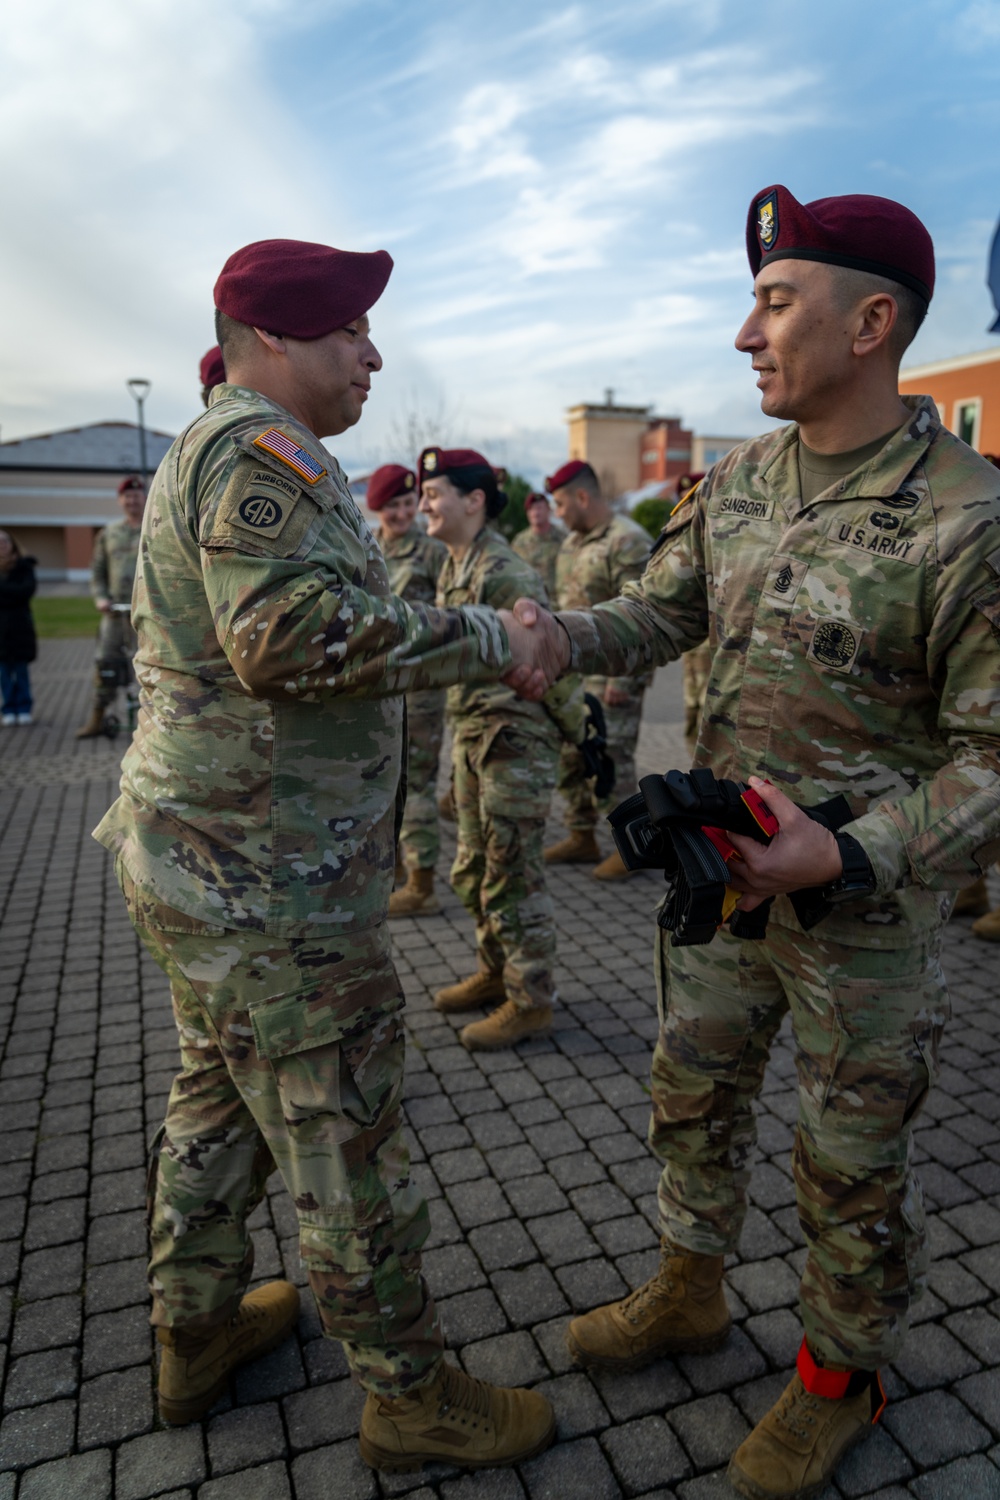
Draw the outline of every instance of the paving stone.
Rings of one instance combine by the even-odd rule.
[[[559,1444],[521,1467],[521,1475],[531,1500],[567,1500],[571,1497],[586,1496],[588,1500],[619,1500],[621,1490],[608,1463],[595,1438],[589,1437],[573,1443]]]
[[[152,1382],[150,1368],[139,1367],[122,1372],[103,1375],[85,1383],[81,1390],[78,1435],[78,1445],[83,1449],[110,1442],[117,1442],[149,1431],[153,1424]]]
[[[538,1247],[546,1264],[553,1268],[601,1254],[599,1247],[586,1228],[579,1216],[570,1210],[527,1220],[525,1227]]]
[[[106,1215],[91,1222],[87,1244],[87,1257],[89,1266],[146,1254],[146,1229],[143,1216],[139,1214],[125,1213]]]
[[[568,1200],[553,1178],[545,1173],[506,1183],[506,1192],[516,1215],[524,1221],[541,1216],[546,1216],[569,1208]]]
[[[953,1314],[945,1319],[944,1326],[958,1338],[984,1363],[994,1366],[1000,1366],[1000,1321],[982,1308]]]
[[[38,1250],[24,1256],[18,1288],[18,1295],[22,1302],[41,1300],[76,1290],[81,1284],[83,1266],[82,1245],[77,1244]]]
[[[946,1329],[933,1324],[926,1324],[912,1330],[900,1354],[894,1362],[894,1367],[911,1388],[920,1392],[944,1385],[950,1386],[958,1379],[971,1374],[979,1368],[979,1361]]]
[[[77,1377],[78,1352],[74,1347],[67,1347],[22,1356],[13,1362],[6,1383],[4,1398],[4,1409],[20,1407],[36,1407],[41,1403],[75,1394],[78,1382]]]
[[[625,1422],[641,1416],[668,1411],[690,1399],[691,1388],[672,1361],[659,1360],[640,1370],[628,1372],[594,1372],[592,1377],[604,1403],[617,1423]]]
[[[272,1404],[243,1407],[220,1414],[210,1422],[207,1437],[210,1466],[213,1477],[251,1468],[272,1459],[283,1458],[285,1451],[285,1435],[278,1407]]]
[[[299,1347],[294,1337],[288,1337],[277,1349],[239,1368],[234,1376],[237,1399],[240,1405],[254,1405],[279,1398],[301,1389],[307,1384]]]
[[[284,1462],[271,1462],[258,1467],[248,1468],[221,1478],[214,1478],[201,1486],[198,1492],[199,1500],[291,1500],[291,1491],[288,1476]]]
[[[510,1469],[478,1471],[466,1474],[454,1480],[447,1480],[441,1485],[440,1492],[443,1500],[524,1500],[525,1490],[516,1472]]]
[[[611,1419],[607,1410],[590,1379],[583,1373],[569,1373],[555,1379],[547,1379],[535,1388],[552,1403],[557,1419],[557,1441],[561,1443],[602,1432],[610,1426]]]
[[[115,1500],[143,1500],[159,1494],[162,1489],[188,1484],[198,1484],[206,1475],[202,1430],[200,1425],[180,1428],[170,1428],[125,1442],[117,1449],[115,1471]]]
[[[625,1296],[629,1289],[613,1265],[601,1257],[560,1267],[556,1271],[556,1277],[572,1308],[580,1312],[617,1300]]]
[[[889,1406],[881,1419],[889,1432],[913,1460],[922,1467],[979,1451],[990,1445],[991,1435],[956,1397],[939,1389]]]
[[[604,1434],[601,1442],[626,1495],[633,1496],[644,1494],[654,1485],[676,1483],[692,1475],[692,1465],[673,1432],[662,1417],[651,1415],[615,1428]]]
[[[34,1352],[76,1342],[79,1337],[82,1320],[82,1304],[79,1295],[68,1295],[30,1303],[20,1307],[15,1315],[11,1348],[12,1355]]]
[[[850,1500],[877,1491],[880,1495],[884,1487],[900,1482],[904,1483],[914,1472],[913,1464],[880,1421],[871,1436],[843,1459],[836,1472],[837,1488]]]
[[[763,1357],[742,1331],[735,1327],[723,1347],[712,1354],[696,1356],[682,1355],[678,1362],[683,1375],[700,1394],[731,1388],[763,1373],[766,1367]]]
[[[359,1429],[361,1414],[365,1399],[365,1392],[351,1380],[342,1379],[299,1392],[286,1398],[283,1405],[292,1452],[307,1450],[356,1435]]]
[[[22,1478],[20,1492],[22,1500],[112,1500],[112,1456],[110,1450],[104,1449],[78,1455],[72,1455],[31,1469]]]
[[[451,1244],[434,1250],[424,1255],[422,1269],[435,1301],[459,1292],[468,1291],[485,1285],[486,1277],[472,1250],[465,1244]]]
[[[511,1218],[499,1223],[489,1224],[473,1230],[469,1233],[468,1242],[482,1266],[488,1273],[503,1268],[518,1266],[535,1259],[538,1253],[536,1246],[518,1220]]]
[[[291,1468],[296,1500],[371,1500],[375,1500],[378,1490],[374,1472],[361,1459],[356,1440],[320,1448],[295,1459]]]
[[[997,1371],[994,1369],[967,1377],[954,1385],[954,1392],[973,1413],[989,1426],[995,1436],[1000,1436],[1000,1379]]]
[[[466,1345],[460,1349],[461,1362],[469,1374],[497,1385],[508,1387],[532,1384],[549,1376],[548,1368],[532,1336],[526,1330],[497,1335],[475,1343]]]
[[[65,1400],[50,1402],[39,1408],[24,1408],[10,1412],[0,1424],[0,1469],[5,1470],[24,1468],[47,1459],[64,1457],[72,1447],[76,1413],[75,1402]]]
[[[711,1469],[725,1464],[750,1430],[750,1425],[729,1396],[720,1393],[679,1406],[666,1409],[666,1420],[679,1437],[684,1448],[698,1470]]]
[[[498,1271],[491,1278],[492,1285],[512,1323],[519,1327],[529,1327],[535,1323],[555,1316],[568,1310],[568,1302],[548,1268],[537,1262],[519,1270]]]
[[[461,1348],[466,1344],[507,1330],[508,1324],[504,1311],[492,1290],[486,1288],[459,1294],[442,1301],[438,1304],[448,1345],[453,1348]]]
[[[786,1261],[778,1258],[771,1258],[733,1267],[727,1274],[727,1279],[745,1303],[755,1312],[762,1312],[776,1308],[797,1305],[799,1290],[799,1277]]]
[[[959,1458],[950,1464],[918,1477],[911,1482],[910,1491],[919,1500],[1000,1500],[1000,1470],[984,1456],[978,1454],[972,1457]]]
[[[87,1315],[118,1309],[136,1303],[148,1308],[147,1259],[143,1257],[88,1268],[85,1303]]]
[[[565,1191],[606,1181],[606,1172],[600,1162],[589,1152],[579,1152],[553,1159],[548,1165],[552,1176]]]
[[[455,1184],[447,1189],[446,1196],[459,1223],[467,1230],[479,1225],[509,1218],[510,1206],[499,1185],[489,1178],[476,1181]]]
[[[147,1306],[139,1305],[122,1310],[88,1317],[84,1331],[83,1375],[88,1377],[136,1364],[148,1363],[153,1353],[152,1334]]]

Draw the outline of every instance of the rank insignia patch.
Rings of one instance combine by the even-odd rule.
[[[311,486],[327,475],[327,470],[319,465],[311,455],[293,442],[277,428],[271,428],[253,440],[253,446],[263,450],[278,458]]]
[[[818,621],[814,631],[808,655],[822,665],[840,671],[849,671],[857,657],[862,637],[862,631],[854,622],[827,619]]]
[[[779,228],[777,193],[771,192],[756,204],[758,238],[762,249],[765,253],[773,249],[778,236]]]

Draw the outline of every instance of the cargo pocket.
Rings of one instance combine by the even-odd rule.
[[[828,1079],[815,1129],[819,1149],[836,1159],[874,1169],[900,1166],[906,1161],[909,1127],[920,1111],[938,1074],[938,1046],[950,1006],[942,978],[932,969],[902,978],[841,978],[831,982],[832,1022]]]

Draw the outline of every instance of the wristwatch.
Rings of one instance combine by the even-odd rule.
[[[841,875],[821,888],[822,898],[831,903],[836,904],[874,894],[876,886],[875,874],[868,857],[860,843],[848,834],[839,832],[834,835],[841,854],[843,866]]]

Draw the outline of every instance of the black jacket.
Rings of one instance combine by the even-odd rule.
[[[36,589],[35,558],[21,556],[7,573],[0,570],[0,664],[31,663],[37,656],[37,640],[29,602]]]

